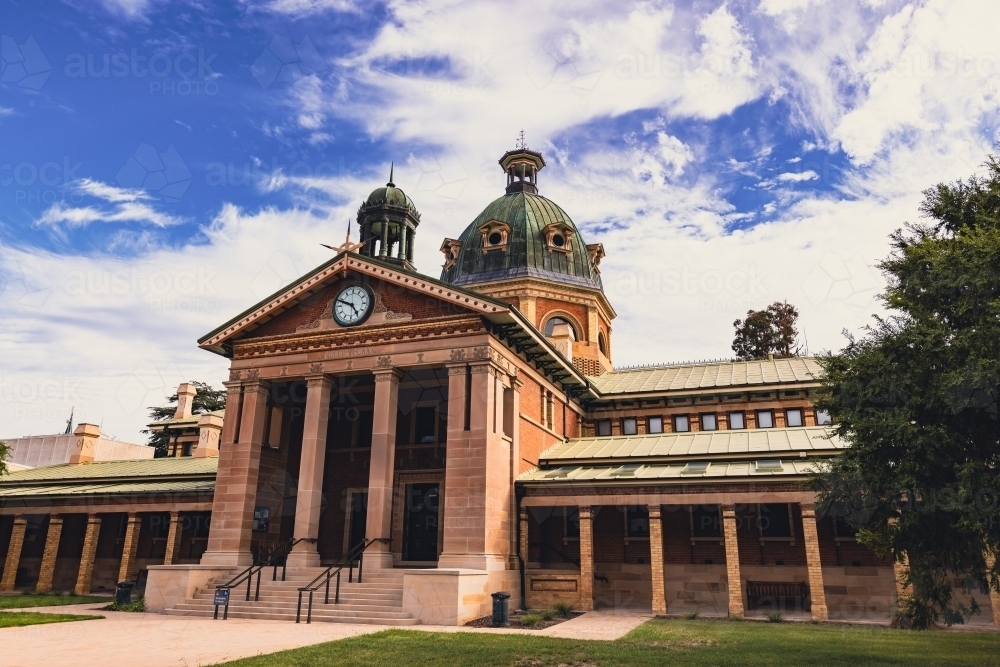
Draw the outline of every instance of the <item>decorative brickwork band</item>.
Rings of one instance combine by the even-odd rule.
[[[77,579],[74,591],[76,595],[90,595],[94,564],[101,524],[101,519],[99,515],[92,513],[88,515],[87,524]]]
[[[52,514],[49,518],[47,533],[35,592],[48,592],[52,590],[52,585],[63,524],[62,516]]]
[[[14,590],[17,571],[23,546],[27,523],[26,519],[22,514],[15,517],[2,577],[0,580],[0,592],[9,592]]]
[[[592,508],[588,506],[579,506],[580,580],[580,606],[583,611],[590,611],[594,609],[593,583],[594,579],[592,516]]]
[[[735,507],[731,505],[722,505],[723,529],[726,558],[728,595],[729,601],[729,616],[744,616],[744,610],[741,572],[740,568]]]
[[[130,581],[134,575],[134,569],[141,525],[139,515],[133,511],[128,514],[126,533],[124,540],[123,548],[118,578],[119,582]]]
[[[648,509],[650,542],[650,555],[652,586],[652,614],[667,614],[668,606],[665,587],[663,546],[663,531],[660,505],[649,505]]]
[[[828,609],[825,594],[825,588],[818,537],[816,516],[814,507],[802,504],[801,508],[804,544],[805,548],[811,600],[811,614],[813,619],[828,620]]]
[[[179,511],[170,511],[170,522],[169,526],[164,559],[164,565],[171,565],[176,561],[181,539],[181,535],[182,525]]]

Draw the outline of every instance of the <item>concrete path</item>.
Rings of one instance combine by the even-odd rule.
[[[127,613],[98,611],[102,603],[17,610],[62,613],[89,613],[105,615],[105,619],[0,629],[0,663],[7,667],[107,667],[111,665],[142,665],[146,667],[197,667],[391,629],[387,626],[330,623],[298,624],[280,621],[231,619],[226,621],[145,613]],[[477,632],[536,635],[576,639],[616,639],[651,617],[648,613],[599,611],[586,614],[544,630],[483,629],[434,626],[412,626],[407,630],[456,632]]]

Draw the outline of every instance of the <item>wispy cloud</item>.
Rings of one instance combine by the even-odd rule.
[[[35,222],[36,226],[79,228],[95,222],[106,223],[126,223],[130,222],[151,224],[160,228],[183,223],[184,219],[156,210],[150,202],[152,198],[142,190],[116,187],[102,182],[89,179],[83,179],[75,184],[73,189],[77,195],[87,196],[107,202],[112,207],[84,206],[71,206],[61,202],[57,202],[44,211]]]
[[[819,175],[814,171],[808,170],[801,172],[788,172],[777,175],[777,180],[785,182],[801,182],[819,179]]]

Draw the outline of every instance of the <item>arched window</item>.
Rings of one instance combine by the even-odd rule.
[[[598,344],[600,353],[607,357],[607,343],[603,331],[598,333]]]
[[[555,316],[548,319],[544,327],[544,335],[548,337],[552,336],[556,325],[564,324],[568,326],[572,336],[573,340],[578,340],[577,333],[572,323],[563,317]]]

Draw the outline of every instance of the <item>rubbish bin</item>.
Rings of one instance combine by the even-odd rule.
[[[127,604],[131,602],[132,591],[134,587],[134,583],[130,581],[128,582],[118,582],[116,588],[115,603],[119,605]]]
[[[495,627],[506,627],[509,623],[509,605],[510,593],[506,592],[496,592],[491,595],[493,600],[492,617],[492,625]]]

